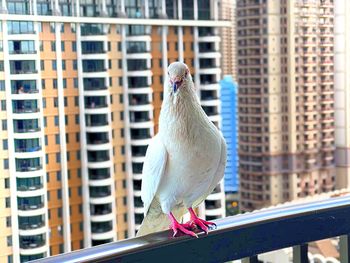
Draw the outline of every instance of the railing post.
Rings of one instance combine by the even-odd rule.
[[[339,246],[340,248],[340,262],[343,263],[350,263],[349,243],[350,239],[350,234],[346,235],[344,235],[340,236]]]
[[[308,244],[300,244],[302,245],[294,246],[293,249],[293,263],[308,263]]]
[[[242,259],[242,263],[256,263],[260,262],[258,260],[258,256],[257,255],[247,258]]]

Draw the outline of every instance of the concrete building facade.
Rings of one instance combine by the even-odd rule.
[[[239,140],[241,210],[248,211],[302,197],[332,190],[335,186],[334,145],[334,85],[333,76],[334,4],[331,0],[319,1],[293,1],[239,0],[237,4],[238,71],[239,95]]]

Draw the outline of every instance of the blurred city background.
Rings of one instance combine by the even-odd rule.
[[[143,160],[149,141],[157,132],[167,66],[173,61],[182,61],[189,66],[202,107],[212,122],[221,129],[228,145],[228,161],[224,179],[198,209],[199,215],[211,220],[290,202],[325,199],[344,194],[350,185],[350,80],[346,69],[350,67],[350,47],[347,40],[350,36],[350,2],[343,0],[33,0],[2,0],[0,6],[0,197],[0,262],[23,262],[133,237],[143,220],[143,204],[140,196]],[[311,243],[309,251],[314,257],[312,262],[339,262],[339,247],[337,238]],[[291,263],[291,250],[286,249],[260,256],[261,262]]]

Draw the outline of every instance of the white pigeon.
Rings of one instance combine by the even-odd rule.
[[[211,193],[223,177],[226,164],[226,143],[220,132],[207,116],[200,105],[188,67],[184,63],[175,62],[168,66],[168,81],[164,91],[164,98],[160,114],[158,134],[152,138],[147,150],[143,168],[141,197],[144,204],[144,219],[136,236],[140,236],[170,228],[174,230],[174,237],[179,230],[187,235],[198,236],[192,231],[195,226],[208,233],[209,226],[216,224],[198,218],[193,210]],[[190,213],[190,222],[183,224],[178,222],[185,213],[187,208]]]

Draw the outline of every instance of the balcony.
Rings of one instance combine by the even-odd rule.
[[[10,73],[13,74],[31,74],[39,72],[36,69],[34,60],[26,60],[20,61],[16,60],[14,61],[10,61]]]
[[[35,132],[40,131],[39,123],[37,119],[28,119],[26,120],[14,120],[14,132],[16,133],[20,133]]]
[[[146,35],[150,35],[150,27],[143,25],[127,25],[126,28],[126,36],[137,36]]]
[[[34,113],[39,112],[38,103],[37,105],[37,100],[14,100],[12,104],[13,106],[13,113]]]
[[[112,205],[110,204],[92,204],[91,203],[90,208],[91,215],[96,216],[100,215],[104,215],[112,213]]]
[[[45,236],[43,235],[36,235],[34,236],[20,236],[20,248],[25,249],[31,249],[41,247],[45,245]]]
[[[146,53],[150,51],[147,49],[146,42],[135,42],[127,41],[126,44],[127,54],[144,53]]]
[[[65,262],[122,262],[224,262],[241,259],[245,262],[257,262],[260,254],[288,247],[293,247],[293,262],[308,263],[308,247],[307,243],[328,238],[340,236],[340,262],[349,263],[350,203],[350,196],[344,196],[299,204],[291,204],[216,220],[217,229],[210,231],[208,235],[200,232],[198,239],[186,236],[172,238],[172,231],[165,231],[148,235],[143,237],[134,238],[60,255],[37,261],[46,263]]]
[[[21,40],[23,41],[16,40],[12,40],[14,41],[9,41],[9,54],[36,54],[36,52],[34,42],[33,40]]]
[[[34,152],[42,150],[39,142],[39,139],[15,139],[15,152]]]
[[[19,229],[22,230],[31,230],[40,228],[44,226],[45,225],[45,221],[44,216],[40,215],[39,216],[23,217],[19,216],[18,219]]]
[[[87,133],[87,144],[97,145],[100,144],[104,144],[109,142],[108,133]]]
[[[84,41],[80,44],[82,44],[81,49],[82,47],[82,54],[101,54],[106,53],[103,46],[103,41]]]
[[[32,177],[30,178],[17,178],[17,191],[32,191],[44,188],[40,177]]]
[[[91,225],[91,232],[94,233],[102,233],[112,231],[113,227],[112,222],[110,221],[106,222],[92,222]]]
[[[93,127],[104,126],[108,125],[107,115],[105,114],[92,114],[90,115],[86,115],[86,126],[89,127]]]
[[[94,109],[105,108],[109,105],[107,105],[107,101],[105,96],[95,96],[93,97],[86,97],[84,98],[85,106],[86,109]]]
[[[105,60],[83,60],[83,72],[85,73],[102,72],[107,71],[107,68],[105,68],[104,61]]]
[[[90,186],[89,189],[90,197],[94,198],[98,198],[110,196],[111,194],[111,187],[109,186]]]
[[[11,83],[11,88],[12,94],[33,94],[38,93],[38,90],[36,86],[36,81],[34,80],[12,80]]]
[[[23,197],[18,197],[17,200],[18,209],[24,211],[33,210],[38,209],[44,207],[44,201],[42,197],[38,196],[34,197],[29,197],[21,198]]]
[[[8,34],[35,34],[34,28],[34,24],[33,22],[25,21],[9,21],[8,24]]]
[[[84,78],[84,82],[83,80],[84,85],[84,89],[85,91],[98,90],[106,90],[107,88],[107,86],[105,84],[105,78]]]
[[[88,151],[88,161],[91,162],[102,162],[109,161],[110,159],[109,155],[109,151]]]
[[[81,27],[81,35],[84,36],[101,35],[105,35],[106,33],[104,32],[103,25],[101,24],[82,24]]]
[[[88,172],[89,176],[89,180],[98,180],[110,178],[110,169],[108,168],[90,169],[89,167]]]
[[[17,159],[16,157],[16,171],[19,172],[36,171],[41,169],[42,167],[40,163],[40,158],[35,158]]]

